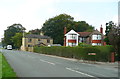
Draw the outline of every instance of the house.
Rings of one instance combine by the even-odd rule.
[[[47,46],[53,44],[53,39],[47,36],[42,35],[28,34],[26,35],[22,38],[22,43],[21,50],[26,51],[31,51],[32,52],[33,51],[33,47],[36,46]]]
[[[64,29],[64,46],[72,46],[70,47],[74,46],[78,46],[79,43],[84,43],[89,44],[95,46],[95,45],[99,45],[100,46],[105,45],[105,42],[103,40],[104,38],[102,25],[100,28],[100,32],[97,30],[92,31],[94,32],[76,32],[73,30],[72,30],[67,33],[66,32],[66,26]]]

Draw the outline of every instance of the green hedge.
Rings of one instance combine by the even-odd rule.
[[[91,60],[102,61],[106,62],[104,61],[110,61],[110,56],[111,52],[115,51],[114,50],[112,46],[97,46],[83,47],[66,47],[63,46],[59,47],[34,47],[34,52],[45,54],[53,55],[65,57],[72,58],[80,59],[87,60]],[[96,53],[95,57],[94,55],[88,55],[88,53]]]

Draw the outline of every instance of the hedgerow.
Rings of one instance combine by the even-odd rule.
[[[65,57],[69,58],[73,58],[85,60],[90,60],[101,61],[105,61],[103,62],[107,61],[110,61],[110,57],[112,52],[114,52],[114,50],[112,46],[95,46],[81,47],[82,46],[72,47],[59,46],[47,47],[36,47],[38,46],[34,47],[34,52],[45,54],[53,55]],[[96,55],[88,55],[88,53],[96,53]]]

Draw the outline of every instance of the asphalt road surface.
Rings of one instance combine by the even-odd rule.
[[[97,79],[99,79],[99,77],[111,77],[111,79],[115,79],[112,77],[118,77],[118,69],[113,67],[97,65],[98,64],[93,64],[81,63],[77,61],[68,60],[63,58],[56,57],[40,54],[29,52],[18,51],[12,50],[8,50],[0,49],[1,53],[2,51],[4,55],[9,63],[16,73],[18,77],[91,77]]]

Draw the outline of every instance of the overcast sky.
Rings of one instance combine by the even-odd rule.
[[[40,29],[43,23],[50,18],[54,17],[55,16],[60,14],[65,13],[72,16],[72,18],[73,16],[75,21],[85,21],[89,24],[94,26],[95,28],[99,30],[100,25],[102,24],[103,28],[105,28],[105,23],[111,21],[111,20],[117,23],[118,19],[118,1],[120,0],[0,0],[0,38],[3,37],[4,33],[4,30],[6,30],[8,26],[9,26],[15,23],[19,23],[23,25],[27,30],[27,31],[33,29]]]

